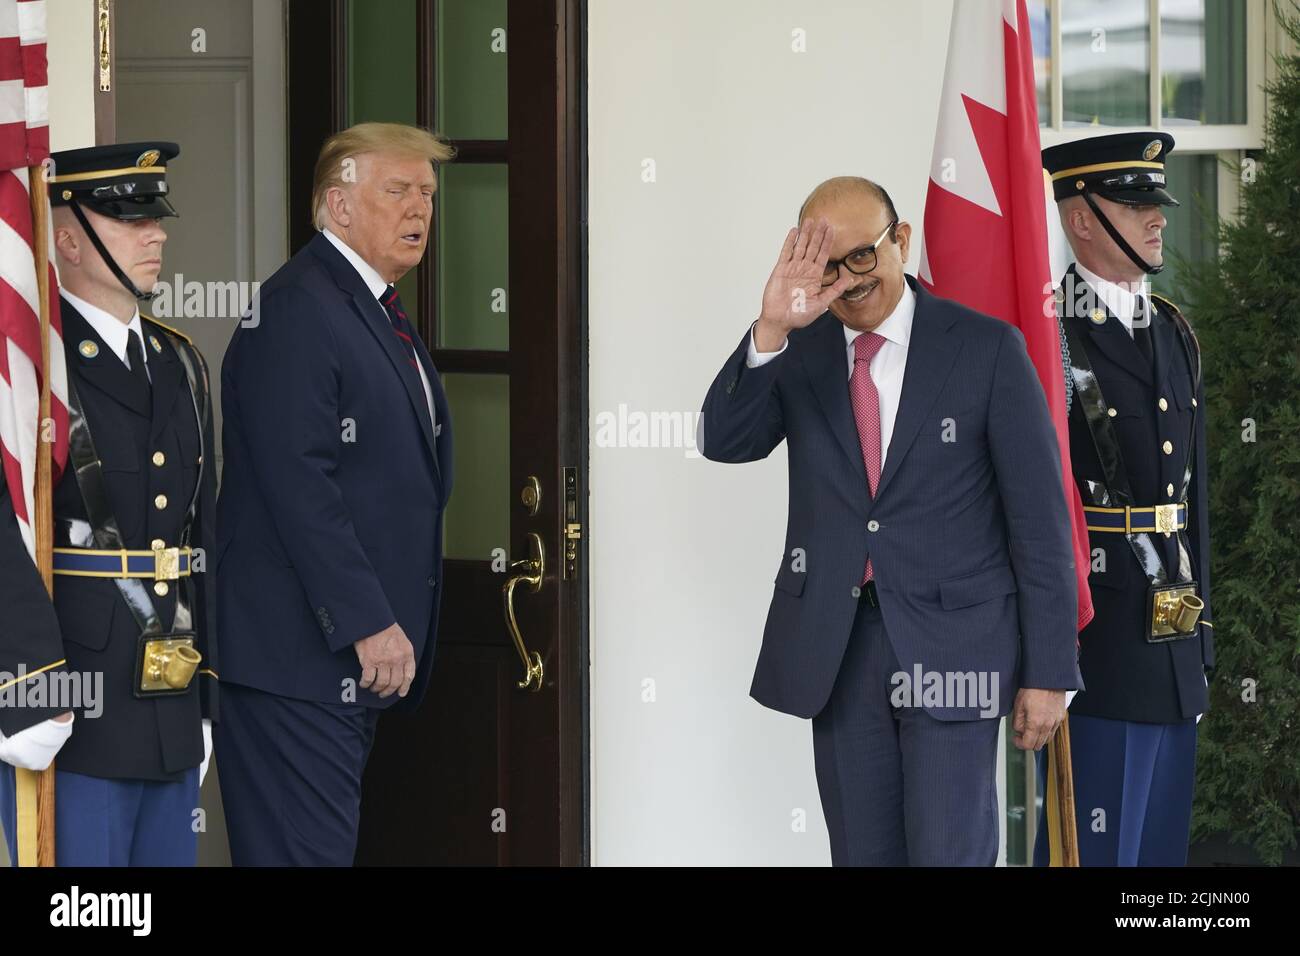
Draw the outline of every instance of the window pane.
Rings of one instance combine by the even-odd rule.
[[[1027,10],[1030,23],[1039,126],[1046,127],[1051,125],[1051,34],[1050,0],[1028,0]]]
[[[416,123],[416,0],[352,0],[347,6],[347,125],[365,122]],[[418,303],[418,269],[412,269],[397,284],[405,312],[414,327],[419,328]]]
[[[435,123],[442,134],[454,139],[481,139],[502,140],[507,138],[507,87],[506,46],[507,0],[437,0],[436,55],[437,72]]]
[[[1217,179],[1218,154],[1180,154],[1175,152],[1166,159],[1166,173],[1169,192],[1181,202],[1178,207],[1164,207],[1167,225],[1163,233],[1166,269],[1152,278],[1152,289],[1177,304],[1183,301],[1181,275],[1185,269],[1195,268],[1197,264],[1215,259],[1217,251],[1207,217],[1216,214],[1218,202]],[[1187,260],[1185,265],[1178,265],[1180,256]]]
[[[446,512],[444,536],[444,556],[448,558],[485,561],[492,560],[494,548],[509,549],[509,466],[510,446],[509,423],[509,376],[491,374],[445,373],[442,378],[455,430],[456,474],[473,478],[458,481]]]
[[[1242,124],[1246,123],[1246,5],[1238,0],[1160,0],[1161,29],[1160,54],[1162,78],[1162,115],[1167,125]]]
[[[438,278],[439,299],[438,344],[440,348],[506,350],[509,346],[508,279],[508,168],[501,164],[458,164],[453,162],[441,167],[439,187]]]
[[[1150,124],[1149,69],[1150,24],[1147,0],[1061,0],[1061,41],[1063,93],[1063,125],[1145,126]]]
[[[347,5],[348,81],[347,117],[349,125],[369,121],[397,122],[411,124],[416,123],[416,0],[353,0]]]

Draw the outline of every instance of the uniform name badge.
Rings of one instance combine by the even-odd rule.
[[[1197,594],[1197,582],[1193,581],[1151,586],[1148,595],[1148,614],[1149,628],[1146,639],[1150,643],[1161,643],[1186,639],[1195,635],[1204,604]]]
[[[193,631],[177,631],[163,634],[141,634],[138,644],[133,693],[138,699],[186,694],[202,657],[195,647],[196,635]]]

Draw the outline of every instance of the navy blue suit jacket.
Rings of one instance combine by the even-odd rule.
[[[930,294],[909,277],[917,298],[898,411],[876,497],[871,498],[851,404],[843,325],[829,312],[791,335],[786,353],[757,368],[746,367],[748,332],[715,379],[703,406],[702,453],[714,461],[743,462],[765,458],[784,438],[788,446],[789,496],[785,550],[776,577],[751,695],[766,706],[804,718],[819,714],[829,698],[853,625],[865,561],[871,555],[883,619],[900,666],[910,675],[918,663],[924,672],[980,674],[998,689],[997,715],[1008,713],[1018,687],[1072,689],[1082,688],[1076,653],[1077,601],[1069,518],[1063,490],[1058,447],[1044,395],[1018,328]],[[974,719],[979,706],[926,708],[940,720]]]
[[[430,423],[425,396],[384,311],[351,264],[319,233],[260,288],[257,311],[237,329],[225,356],[222,375],[224,470],[218,505],[217,577],[220,634],[225,641],[222,680],[300,699],[336,703],[361,675],[353,643],[398,622],[415,648],[417,675],[403,708],[418,706],[432,667],[442,580],[442,517],[452,484],[451,422],[445,395],[426,348],[417,339],[415,347],[433,391],[438,434]],[[381,707],[398,703],[396,694],[384,700],[358,688],[356,702]]]

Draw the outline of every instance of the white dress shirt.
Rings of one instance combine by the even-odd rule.
[[[1138,290],[1134,291],[1113,282],[1101,278],[1076,261],[1075,268],[1078,273],[1096,293],[1103,303],[1120,321],[1132,337],[1135,316],[1144,312],[1149,303],[1149,287],[1147,281],[1143,280]]]
[[[382,303],[383,296],[389,285],[376,270],[340,238],[327,229],[322,229],[322,233],[340,252],[359,274],[383,311],[385,322],[391,323]],[[439,431],[430,384],[422,363],[417,360],[416,365],[425,395],[430,417],[430,422],[436,436]]]
[[[881,435],[881,468],[883,472],[900,400],[909,342],[914,318],[916,299],[909,285],[905,283],[902,295],[894,310],[873,331],[886,340],[871,360],[869,370],[879,396]],[[763,353],[756,351],[752,326],[746,361],[747,367],[758,367],[780,355],[788,346],[788,339],[779,351]],[[855,341],[861,332],[842,326],[846,344],[847,377],[851,377],[855,362]]]
[[[66,288],[60,287],[60,295],[69,301],[89,324],[109,348],[129,370],[130,364],[127,353],[130,332],[134,331],[139,336],[145,365],[146,374],[152,381],[148,366],[148,348],[144,337],[140,312],[137,306],[129,324],[124,322],[102,309],[69,292]]]

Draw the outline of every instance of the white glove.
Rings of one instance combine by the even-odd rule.
[[[213,747],[212,738],[212,721],[209,719],[202,719],[202,730],[204,745],[204,757],[200,766],[200,787],[206,775],[210,762]]]
[[[42,771],[48,768],[58,752],[71,734],[75,716],[64,722],[48,719],[9,737],[0,734],[0,760],[13,766],[34,771]]]

